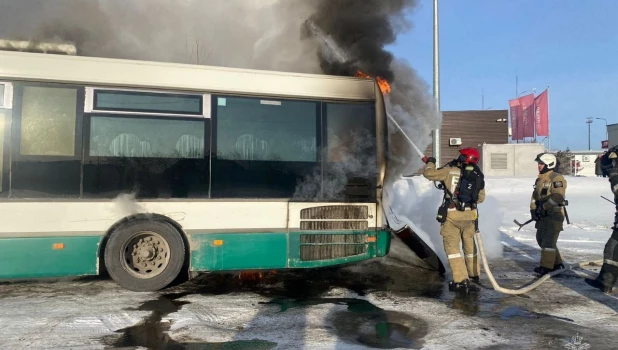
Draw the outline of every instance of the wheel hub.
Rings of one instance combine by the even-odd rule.
[[[169,261],[169,247],[166,240],[161,237],[157,232],[141,232],[136,234],[127,241],[125,252],[125,269],[140,278],[151,278],[157,276],[166,268]]]

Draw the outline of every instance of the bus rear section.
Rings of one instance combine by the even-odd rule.
[[[330,77],[54,55],[0,52],[0,127],[0,216],[0,279],[94,275],[106,269],[114,280],[127,289],[144,291],[164,288],[183,271],[201,272],[322,267],[356,262],[387,255],[391,236],[383,219],[380,199],[385,166],[385,114],[380,91],[372,80]]]

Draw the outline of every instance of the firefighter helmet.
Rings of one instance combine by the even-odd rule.
[[[546,169],[553,169],[556,167],[557,161],[555,155],[548,153],[539,153],[535,159],[536,163],[544,164]]]
[[[463,148],[459,150],[460,156],[459,155],[459,160],[463,163],[467,163],[478,164],[478,163],[480,159],[480,153],[476,148],[466,147],[468,148]]]

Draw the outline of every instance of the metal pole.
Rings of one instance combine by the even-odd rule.
[[[588,117],[587,119],[586,117],[586,122],[588,125],[588,138],[589,150],[591,150],[590,135],[590,128],[591,124],[593,121],[592,117]]]
[[[434,71],[433,78],[434,96],[436,104],[437,112],[440,113],[441,111],[440,107],[439,82],[439,40],[438,5],[438,0],[434,0],[433,8],[434,12],[434,17],[433,21],[434,29],[434,38],[433,42],[434,48]],[[436,160],[436,165],[440,167],[441,161],[441,151],[440,147],[441,141],[440,129],[439,127],[433,131],[433,155]]]
[[[547,90],[548,108],[547,114],[548,112],[548,136],[547,134],[548,140],[548,151],[551,151],[551,139],[550,134],[551,136],[550,127],[550,112],[549,93],[549,86],[547,86]]]

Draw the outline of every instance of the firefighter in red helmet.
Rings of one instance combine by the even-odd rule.
[[[440,187],[444,192],[442,204],[438,210],[437,220],[441,223],[441,233],[453,279],[449,284],[449,291],[466,291],[477,288],[470,284],[470,280],[479,283],[480,263],[473,235],[478,231],[478,218],[477,205],[485,200],[484,176],[479,167],[480,153],[476,148],[461,148],[459,152],[459,156],[442,168],[436,168],[435,157],[424,157],[423,161],[427,164],[423,173],[424,177],[432,181],[440,182]],[[463,257],[460,248],[460,244],[463,240]]]

